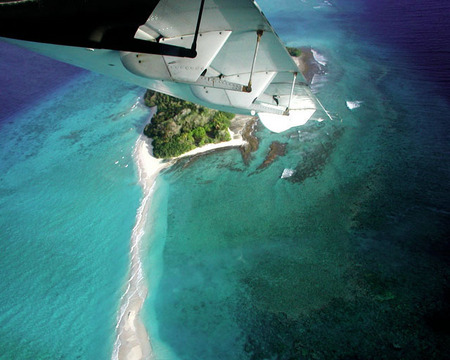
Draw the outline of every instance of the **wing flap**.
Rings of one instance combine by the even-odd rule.
[[[197,49],[198,55],[194,58],[188,58],[146,54],[140,54],[125,52],[120,55],[124,66],[131,72],[136,75],[150,78],[166,80],[177,82],[195,83],[201,75],[209,66],[219,51],[230,35],[231,31],[215,31],[217,32],[202,33],[198,42]],[[183,47],[189,47],[193,41],[194,35],[187,35],[159,40],[163,43]]]

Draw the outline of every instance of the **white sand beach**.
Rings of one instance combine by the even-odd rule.
[[[179,156],[174,160],[178,159],[199,154],[219,149],[219,148],[230,147],[239,147],[245,144],[245,142],[240,133],[235,134],[230,130],[229,130],[231,138],[231,140],[229,141],[213,144],[208,144],[198,148],[192,150]]]
[[[146,216],[150,205],[153,186],[157,176],[161,170],[171,165],[171,163],[152,157],[151,140],[142,135],[138,139],[135,146],[134,156],[137,166],[139,174],[139,182],[143,189],[143,198],[136,216],[136,223],[133,229],[130,244],[130,271],[126,290],[121,299],[120,311],[116,328],[116,339],[112,358],[123,360],[151,359],[152,352],[146,329],[138,315],[145,299],[148,291],[143,275],[140,253],[140,244],[144,231]]]
[[[236,121],[241,123],[236,133],[230,132],[232,140],[216,144],[209,144],[186,153],[177,158],[167,160],[163,160],[153,157],[151,139],[141,135],[136,142],[134,156],[139,172],[139,180],[143,190],[143,199],[136,216],[136,223],[131,237],[130,252],[130,271],[126,291],[122,297],[116,330],[117,335],[112,358],[114,360],[130,360],[153,359],[150,339],[144,325],[138,316],[148,292],[142,269],[140,254],[140,241],[143,235],[148,210],[150,206],[153,189],[158,174],[164,169],[174,164],[177,159],[195,155],[226,147],[239,147],[246,143],[241,134],[246,121],[253,119],[249,117],[237,116]]]

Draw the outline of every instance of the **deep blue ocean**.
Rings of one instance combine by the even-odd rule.
[[[312,46],[323,72],[314,79],[312,88],[334,120],[314,121],[281,134],[273,134],[259,126],[256,134],[261,143],[247,166],[237,150],[221,151],[173,166],[158,177],[142,251],[150,292],[142,313],[158,360],[268,359],[447,359],[450,352],[449,272],[450,175],[450,26],[446,18],[450,5],[442,1],[416,1],[288,0],[273,2],[264,0],[257,3],[287,46]],[[0,359],[111,359],[118,310],[127,277],[130,236],[142,194],[132,156],[134,144],[150,114],[140,100],[146,90],[50,60],[1,42],[0,53]],[[274,141],[286,143],[286,153],[264,169],[258,169]],[[291,170],[291,177],[280,178],[285,168]]]

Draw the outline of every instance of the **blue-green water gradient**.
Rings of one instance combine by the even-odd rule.
[[[1,240],[0,263],[1,269],[0,296],[0,359],[107,359],[111,357],[115,334],[116,316],[128,269],[129,242],[141,193],[132,157],[133,146],[150,112],[139,101],[142,89],[86,72],[82,72],[43,94],[33,106],[3,119],[0,157],[0,232]],[[57,63],[39,57],[42,67],[53,66],[56,72],[66,68]]]

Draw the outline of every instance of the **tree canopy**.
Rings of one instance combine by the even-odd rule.
[[[302,51],[300,48],[291,47],[287,47],[287,49],[290,55],[295,57],[299,57],[301,55]]]
[[[214,110],[186,101],[153,91],[148,90],[145,95],[145,104],[150,107],[157,106],[157,112],[153,117],[151,122],[144,128],[144,134],[153,139],[153,152],[155,157],[162,158],[169,158],[178,156],[197,147],[210,143],[215,143],[231,140],[228,129],[231,120],[235,115],[230,113]]]

